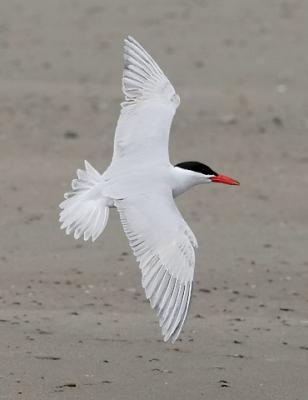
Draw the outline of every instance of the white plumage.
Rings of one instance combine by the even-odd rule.
[[[146,296],[150,301],[152,307],[157,312],[165,341],[170,338],[174,341],[181,329],[186,316],[190,299],[195,262],[195,258],[193,246],[197,245],[194,235],[183,219],[174,202],[171,192],[163,189],[115,201],[119,212],[124,231],[142,272],[142,285],[145,290]]]
[[[74,179],[71,184],[73,191],[64,194],[65,200],[58,206],[62,209],[59,221],[62,222],[61,229],[65,229],[67,235],[74,231],[74,238],[78,239],[83,235],[85,242],[91,237],[94,242],[101,233],[102,233],[108,221],[109,211],[109,206],[112,204],[108,198],[101,196],[100,184],[101,182],[101,175],[85,160],[85,170],[77,169],[77,179]]]
[[[177,107],[180,101],[172,85],[153,59],[135,39],[128,37],[124,42],[123,92],[125,96],[115,134],[113,158],[109,168],[101,175],[87,162],[84,170],[77,170],[78,178],[71,183],[73,191],[65,196],[66,200],[61,205],[60,221],[67,234],[74,232],[74,237],[94,240],[103,232],[108,219],[109,207],[116,207],[130,245],[139,263],[142,275],[142,283],[147,297],[158,316],[164,340],[176,340],[181,330],[186,317],[191,296],[195,262],[194,247],[198,246],[195,237],[178,210],[174,201],[174,197],[196,184],[203,183],[208,180],[201,174],[175,167],[170,164],[168,148],[170,126]]]
[[[169,156],[168,147],[170,126],[177,107],[179,104],[179,98],[176,94],[174,89],[167,78],[155,62],[133,38],[129,37],[124,41],[124,68],[122,82],[122,86],[125,97],[115,133],[114,150],[112,164],[120,164],[122,168],[126,167],[132,167],[137,164],[142,165],[154,163],[155,165],[169,162]]]

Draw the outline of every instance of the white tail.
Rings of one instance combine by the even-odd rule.
[[[91,237],[94,242],[105,228],[108,221],[109,211],[108,201],[110,200],[102,195],[101,174],[85,160],[85,170],[77,169],[77,179],[74,179],[71,184],[73,191],[65,194],[65,200],[59,206],[61,209],[59,221],[62,222],[61,229],[65,229],[67,234],[74,232],[74,238],[79,239],[82,235],[86,241]]]

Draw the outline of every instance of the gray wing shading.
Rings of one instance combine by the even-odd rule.
[[[186,318],[191,296],[195,262],[194,248],[198,245],[194,235],[177,208],[171,193],[167,192],[160,194],[156,192],[141,196],[117,200],[116,205],[124,230],[134,254],[139,262],[142,275],[142,285],[153,309],[156,311],[164,340],[174,342],[180,333]]]
[[[173,96],[176,95],[175,90],[159,66],[143,47],[133,38],[129,36],[124,40],[124,67],[122,81],[122,89],[125,96],[125,102],[121,104],[123,108],[148,100],[156,99],[162,102],[171,102]]]

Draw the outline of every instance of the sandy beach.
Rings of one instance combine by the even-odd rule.
[[[1,0],[0,5],[0,231],[0,400],[170,400],[308,400],[308,394],[308,117],[308,1],[282,0],[249,2],[242,0],[195,1],[27,0]],[[179,340],[173,345],[162,341],[156,316],[145,299],[137,264],[130,250],[116,211],[112,210],[107,229],[95,243],[76,241],[59,230],[58,205],[85,158],[102,173],[111,161],[114,131],[122,100],[121,83],[123,37],[130,34],[140,41],[159,63],[182,98],[172,128],[169,154],[173,163],[198,159],[216,170],[239,180],[242,186],[205,185],[194,188],[178,199],[177,205],[198,239],[194,290],[189,315]]]

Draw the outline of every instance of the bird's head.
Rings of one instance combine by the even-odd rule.
[[[195,172],[197,174],[201,174],[203,179],[201,180],[205,183],[210,183],[212,182],[217,183],[221,183],[229,185],[240,185],[240,183],[234,179],[224,175],[220,174],[219,174],[214,171],[208,166],[200,162],[194,161],[186,161],[188,162],[183,162],[176,165],[175,164],[176,167]]]

